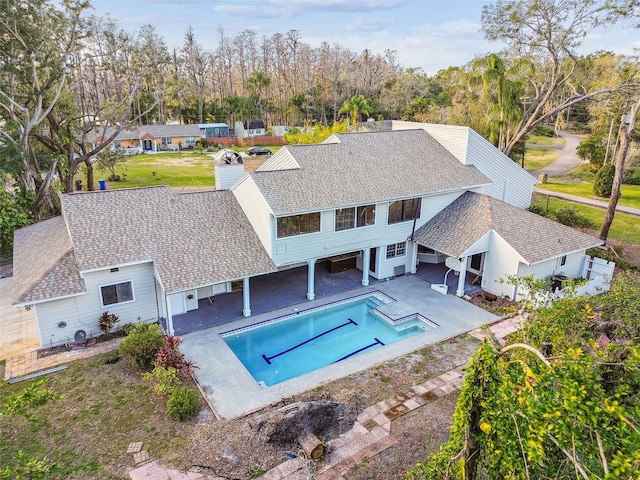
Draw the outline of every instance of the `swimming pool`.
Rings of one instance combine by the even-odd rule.
[[[377,308],[394,300],[380,292],[339,302],[330,306],[319,307],[246,327],[221,333],[223,339],[257,382],[264,386],[270,386],[385,345],[409,338],[437,325],[422,316],[413,315],[394,321]]]

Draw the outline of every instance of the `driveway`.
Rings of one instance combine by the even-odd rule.
[[[26,311],[25,308],[16,308],[11,305],[13,277],[9,277],[0,279],[0,360],[1,360],[39,349],[40,345],[37,330],[35,316],[33,311]]]
[[[558,135],[565,139],[566,143],[559,153],[557,160],[553,163],[542,169],[530,173],[536,177],[542,172],[546,173],[549,177],[555,177],[563,175],[574,169],[583,163],[583,160],[578,156],[576,152],[580,142],[585,136],[572,134],[565,131],[559,131]]]

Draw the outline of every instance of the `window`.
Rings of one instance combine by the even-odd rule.
[[[346,208],[342,209],[337,209],[335,212],[335,231],[344,230],[354,228],[355,224],[355,208]]]
[[[277,237],[279,238],[315,232],[320,232],[320,213],[318,212],[313,213],[283,217],[277,219]]]
[[[121,141],[114,141],[114,147],[115,149],[119,149],[122,148]]]
[[[369,226],[375,224],[375,205],[367,205],[365,206],[361,206],[357,208],[357,227]]]
[[[134,300],[132,282],[130,281],[125,282],[112,285],[100,286],[102,306],[106,306],[120,303],[129,302]]]
[[[188,146],[195,146],[196,142],[196,141],[195,137],[186,137],[185,140],[185,145]]]
[[[397,223],[414,219],[415,218],[420,218],[421,198],[415,198],[406,200],[390,202],[389,209],[388,224]]]
[[[172,140],[171,137],[163,137],[162,140],[162,144],[164,145],[168,145],[172,144]]]
[[[565,255],[561,257],[559,262],[559,266],[566,266],[567,256]]]
[[[404,256],[406,252],[406,242],[402,242],[394,244],[387,245],[386,257],[388,259]]]

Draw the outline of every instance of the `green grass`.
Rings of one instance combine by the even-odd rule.
[[[19,415],[0,415],[0,430],[2,434],[0,445],[0,465],[15,467],[15,455],[20,449],[29,456],[35,456],[50,463],[58,463],[62,469],[55,478],[87,478],[118,479],[126,477],[127,470],[133,467],[131,456],[125,453],[129,442],[142,441],[145,449],[155,458],[165,458],[177,453],[188,443],[189,422],[179,423],[169,417],[161,400],[151,392],[149,385],[141,379],[140,372],[121,360],[111,366],[104,363],[105,356],[71,363],[68,370],[47,376],[47,387],[62,397],[39,407],[31,407],[29,412],[37,418],[33,422]],[[32,382],[22,382],[11,385],[2,382],[0,386],[0,406],[4,405],[10,395],[23,391]]]
[[[616,214],[609,233],[609,239],[627,243],[631,243],[640,245],[640,217],[638,217],[617,212]],[[533,203],[546,207],[548,199],[548,205],[550,210],[558,210],[569,205],[573,206],[596,226],[592,233],[597,236],[605,215],[605,210],[598,208],[566,201],[552,197],[548,197],[541,194],[535,194]]]
[[[564,193],[583,197],[587,198],[591,198],[608,202],[608,198],[597,197],[593,195],[593,188],[592,183],[571,183],[549,182],[537,186],[556,192]],[[640,185],[622,185],[621,191],[622,195],[619,200],[618,204],[638,208],[640,208]]]
[[[525,155],[525,169],[529,171],[534,171],[542,169],[556,161],[559,154],[559,150],[550,148],[540,147],[527,147]]]
[[[551,137],[539,135],[532,135],[527,137],[526,144],[547,145],[551,145],[558,146],[566,144],[566,140],[561,137]]]

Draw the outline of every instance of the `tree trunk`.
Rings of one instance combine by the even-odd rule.
[[[94,174],[93,165],[90,160],[91,159],[86,158],[85,163],[87,170],[87,190],[89,191],[93,191],[95,190],[94,179]]]
[[[599,238],[606,243],[611,225],[614,219],[618,201],[621,195],[621,187],[624,174],[624,169],[632,134],[635,128],[637,114],[640,107],[640,99],[634,105],[631,110],[629,123],[626,129],[623,128],[626,119],[624,114],[622,118],[619,139],[619,147],[616,154],[614,163],[615,167],[615,174],[612,187],[611,195],[607,210],[600,233]]]

